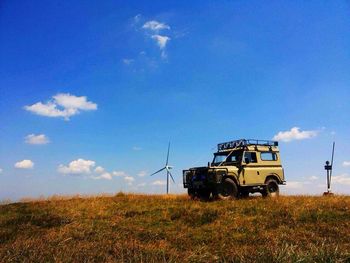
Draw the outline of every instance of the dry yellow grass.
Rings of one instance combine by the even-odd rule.
[[[350,262],[350,197],[344,196],[322,197],[281,197],[274,199],[265,199],[257,197],[234,201],[203,202],[190,200],[185,196],[172,196],[130,195],[118,194],[114,196],[82,197],[53,197],[47,200],[28,200],[24,202],[0,206],[0,262],[258,262]]]

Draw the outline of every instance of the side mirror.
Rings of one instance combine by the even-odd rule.
[[[249,158],[245,157],[247,158],[244,159],[246,164],[249,164],[250,162]]]

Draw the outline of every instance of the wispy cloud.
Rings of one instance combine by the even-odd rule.
[[[122,177],[128,176],[126,172],[124,171],[114,171],[112,172],[113,176]]]
[[[138,151],[142,150],[142,148],[138,146],[134,146],[133,145],[132,150],[137,151]]]
[[[286,185],[286,188],[289,189],[299,189],[303,187],[305,185],[301,182],[297,181],[288,181]]]
[[[350,167],[350,161],[345,161],[341,164],[345,167]]]
[[[125,176],[124,179],[128,184],[129,185],[133,185],[131,184],[135,181],[134,177],[130,176]]]
[[[154,40],[155,40],[161,52],[161,56],[162,58],[166,58],[167,57],[166,48],[167,44],[171,39],[167,34],[166,36],[163,32],[162,35],[160,32],[165,30],[170,31],[170,26],[162,22],[161,22],[154,20],[150,20],[145,23],[142,27],[143,29],[147,31],[148,35],[149,36]]]
[[[142,15],[140,14],[138,14],[134,16],[133,19],[133,23],[136,24],[140,22]]]
[[[44,134],[34,135],[36,134],[30,134],[25,137],[25,143],[30,144],[39,145],[48,144],[50,141],[48,137]]]
[[[152,21],[148,21],[141,27],[144,29],[150,30],[153,31],[158,32],[165,29],[170,30],[170,26],[164,23],[156,21],[157,20],[150,20]]]
[[[0,168],[0,174],[4,171],[2,170],[4,169]]]
[[[131,65],[134,61],[134,59],[131,59],[126,58],[122,59],[122,60],[125,65]]]
[[[167,36],[157,35],[151,35],[152,39],[156,40],[157,44],[159,47],[161,51],[161,54],[162,58],[166,58],[166,53],[165,49],[167,44],[170,39],[171,38]]]
[[[53,98],[45,103],[38,102],[29,106],[25,106],[24,109],[38,115],[49,117],[61,117],[68,121],[71,116],[78,114],[82,111],[89,111],[97,109],[97,104],[87,100],[87,96],[77,96],[66,93],[61,93],[51,97]]]
[[[317,136],[318,132],[318,131],[313,130],[305,131],[301,131],[299,127],[294,127],[290,129],[292,130],[286,131],[281,131],[273,137],[273,140],[288,142],[295,140],[300,140],[309,139],[314,137]]]
[[[315,176],[311,176],[310,175],[309,180],[314,181],[319,179],[319,177]]]
[[[332,178],[332,183],[337,184],[346,185],[350,185],[350,176],[347,174],[340,174],[342,175],[334,176]]]
[[[157,180],[153,182],[152,181],[152,185],[161,186],[162,185],[166,185],[166,181],[161,180]]]
[[[137,174],[138,176],[143,177],[147,175],[147,172],[143,170],[141,171]]]
[[[26,159],[15,163],[14,167],[20,169],[32,169],[34,166],[34,162],[33,162],[30,160]]]

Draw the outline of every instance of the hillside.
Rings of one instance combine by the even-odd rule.
[[[264,199],[257,197],[234,201],[221,201],[209,202],[191,201],[185,196],[153,196],[119,194],[113,197],[98,197],[62,199],[54,198],[49,200],[10,204],[0,206],[0,262],[158,262],[212,262],[216,261],[227,262],[350,262],[350,197],[345,196],[325,197],[282,197],[274,199]]]

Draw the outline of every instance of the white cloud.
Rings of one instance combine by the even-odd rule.
[[[147,175],[147,172],[143,170],[141,171],[137,174],[138,176],[143,177]]]
[[[45,103],[39,102],[29,106],[25,106],[24,109],[38,115],[50,117],[63,117],[66,121],[72,116],[78,114],[82,111],[97,110],[97,104],[92,102],[88,101],[86,96],[80,96],[80,97],[66,93],[61,93],[52,97],[53,99]]]
[[[30,160],[21,160],[23,161],[16,162],[14,166],[16,167],[14,168],[25,169],[32,169],[34,167],[34,163]]]
[[[165,49],[167,44],[170,39],[171,38],[167,36],[157,35],[152,35],[151,38],[155,40],[156,40],[157,44],[159,47],[161,51],[161,56],[164,60],[167,56]]]
[[[342,165],[345,167],[350,167],[350,161],[344,161]]]
[[[4,169],[0,168],[0,174],[4,171],[2,170]]]
[[[65,108],[71,109],[88,110],[96,110],[98,105],[92,102],[88,101],[86,96],[82,96],[78,97],[78,96],[71,95],[67,93],[68,94],[58,94],[54,96],[53,97],[56,103],[61,106]]]
[[[141,149],[143,148],[136,146],[132,147],[132,150],[137,151],[143,150]]]
[[[135,179],[131,176],[126,176],[125,175],[124,180],[130,183],[132,183]]]
[[[109,173],[107,172],[102,174],[101,173],[100,178],[110,180],[112,180],[112,175]]]
[[[49,138],[44,134],[34,135],[36,134],[30,134],[25,137],[25,143],[30,144],[38,145],[47,144],[50,142]]]
[[[155,40],[156,40],[156,41],[158,45],[161,50],[165,49],[165,48],[167,44],[170,39],[171,38],[167,36],[157,35],[152,35],[151,38]]]
[[[108,180],[112,180],[112,175],[110,173],[106,172],[98,176],[91,176],[90,178],[94,179],[95,180],[105,179]]]
[[[99,166],[98,165],[95,169],[95,172],[99,174],[100,174],[104,173],[105,169],[103,167]]]
[[[155,40],[161,52],[161,56],[162,58],[166,58],[167,57],[166,50],[167,43],[171,40],[170,37],[160,33],[161,30],[166,30],[164,29],[170,30],[170,26],[164,23],[163,23],[153,20],[149,21],[148,21],[141,27],[146,31],[148,36]]]
[[[150,20],[152,21],[148,21],[141,27],[144,29],[152,30],[153,31],[157,32],[161,30],[168,29],[170,29],[170,26],[164,23],[159,22],[155,20]]]
[[[152,181],[152,185],[156,185],[161,186],[162,185],[166,185],[166,181],[161,180],[157,180],[153,182]]]
[[[312,176],[308,178],[312,181],[318,180],[320,178],[316,176]]]
[[[85,160],[81,158],[78,159],[73,161],[72,161],[67,165],[59,165],[57,171],[62,174],[81,175],[85,176],[84,175],[88,178],[96,180],[104,179],[107,180],[112,180],[114,176],[115,177],[123,177],[124,179],[130,183],[135,180],[133,179],[135,178],[128,176],[127,172],[121,171],[116,171],[110,172],[106,171],[106,169],[101,166],[96,166],[96,162],[91,160]]]
[[[288,142],[294,140],[299,140],[308,139],[317,136],[318,132],[319,131],[311,131],[313,130],[307,131],[301,131],[299,127],[294,127],[289,131],[282,131],[273,137],[273,140]]]
[[[303,183],[298,181],[289,181],[287,182],[285,187],[288,189],[299,189],[303,187]]]
[[[140,183],[135,186],[137,187],[142,187],[146,186],[146,183]]]
[[[332,183],[346,185],[350,185],[350,176],[347,174],[340,174],[342,175],[334,176],[332,178]]]
[[[126,173],[124,172],[111,172],[113,173],[107,172],[103,172],[98,176],[93,176],[90,178],[95,179],[101,179],[112,180],[113,178],[113,176],[122,176],[121,173],[124,174]]]
[[[134,59],[129,59],[125,58],[122,60],[125,65],[129,65],[133,63],[134,61]]]
[[[124,177],[127,176],[126,172],[122,171],[113,171],[112,174],[114,176],[120,177],[120,176]]]
[[[95,161],[80,159],[78,159],[71,162],[66,166],[65,166],[61,164],[58,168],[58,172],[62,173],[63,174],[89,174],[91,173],[91,169],[95,166]]]

